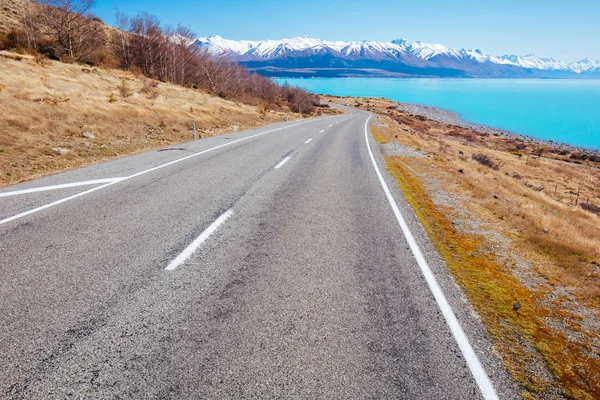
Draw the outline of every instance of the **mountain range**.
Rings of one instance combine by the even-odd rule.
[[[245,65],[251,70],[267,76],[292,77],[336,76],[398,76],[484,78],[600,78],[600,61],[587,58],[577,62],[568,63],[548,58],[541,58],[531,55],[519,56],[515,55],[493,56],[478,49],[471,50],[467,49],[455,50],[442,45],[399,39],[387,42],[369,41],[356,42],[328,41],[313,38],[301,37],[290,39],[255,41],[237,41],[225,39],[218,35],[196,39],[195,44],[215,57],[222,57]]]

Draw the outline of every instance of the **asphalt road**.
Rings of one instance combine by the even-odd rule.
[[[0,190],[0,398],[119,398],[226,399],[230,398],[439,399],[516,398],[517,391],[506,375],[474,313],[452,280],[383,166],[377,145],[365,136],[366,113],[350,110],[350,114],[281,124],[193,142],[71,171]],[[430,269],[448,306],[446,312],[424,275],[422,261]],[[391,205],[396,203],[415,239],[411,246]],[[414,246],[421,250],[425,260],[417,262]],[[448,308],[456,323],[448,322]]]

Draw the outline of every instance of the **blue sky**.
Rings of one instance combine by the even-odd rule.
[[[298,36],[316,37],[329,40],[390,40],[402,37],[409,39],[441,44],[453,48],[478,48],[494,55],[513,54],[525,55],[529,53],[566,61],[576,61],[586,57],[600,59],[600,0],[423,0],[419,1],[385,0],[354,1],[324,0],[195,0],[168,1],[160,0],[132,1],[98,0],[93,11],[107,23],[114,24],[114,9],[130,15],[145,11],[155,15],[166,25],[182,24],[189,27],[199,36],[219,35],[229,39],[248,39],[252,40],[288,38]]]

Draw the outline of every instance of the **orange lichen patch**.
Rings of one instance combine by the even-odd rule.
[[[451,211],[442,209],[432,201],[429,194],[413,171],[420,166],[414,161],[408,166],[409,161],[398,157],[386,157],[388,168],[397,181],[406,198],[425,228],[439,253],[446,262],[453,275],[485,323],[494,340],[496,347],[502,355],[507,369],[522,386],[524,397],[542,398],[546,395],[558,392],[570,397],[581,399],[590,399],[600,397],[600,389],[597,372],[600,365],[597,360],[586,356],[591,349],[582,342],[571,340],[560,330],[550,328],[546,322],[549,318],[562,318],[569,317],[566,312],[558,313],[544,306],[547,290],[528,288],[514,276],[495,254],[488,251],[485,238],[481,236],[463,233],[453,225],[449,217]],[[556,379],[549,381],[543,371],[537,370],[531,365],[542,360]],[[516,300],[521,304],[518,310],[513,309]]]

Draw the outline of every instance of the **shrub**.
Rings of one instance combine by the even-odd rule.
[[[70,101],[70,99],[66,97],[63,97],[55,95],[47,95],[40,100],[41,103],[43,103],[51,105],[56,105]]]
[[[588,155],[588,154],[581,152],[577,153],[572,153],[569,158],[575,160],[587,160],[589,156]]]
[[[117,101],[117,100],[114,94],[112,93],[110,93],[108,97],[108,101],[109,103],[113,103]]]
[[[477,153],[472,155],[472,159],[474,160],[480,164],[488,167],[494,170],[498,170],[502,167],[502,163],[495,161],[488,156],[482,153]]]
[[[1,56],[5,58],[6,58],[18,61],[22,61],[24,57],[20,55],[16,54],[2,54]]]
[[[130,97],[132,94],[132,92],[129,87],[126,80],[125,79],[121,79],[121,83],[117,88],[121,97],[126,98]]]
[[[592,213],[596,214],[600,216],[600,206],[595,206],[594,204],[590,203],[582,203],[581,205],[582,209],[583,209]]]
[[[144,93],[149,100],[153,100],[157,99],[160,94],[160,90],[159,92],[158,87],[159,82],[154,80],[148,79],[144,79],[142,89],[141,87],[140,93]]]
[[[49,59],[43,55],[39,54],[37,54],[34,59],[35,63],[41,66],[48,66],[51,64]]]

